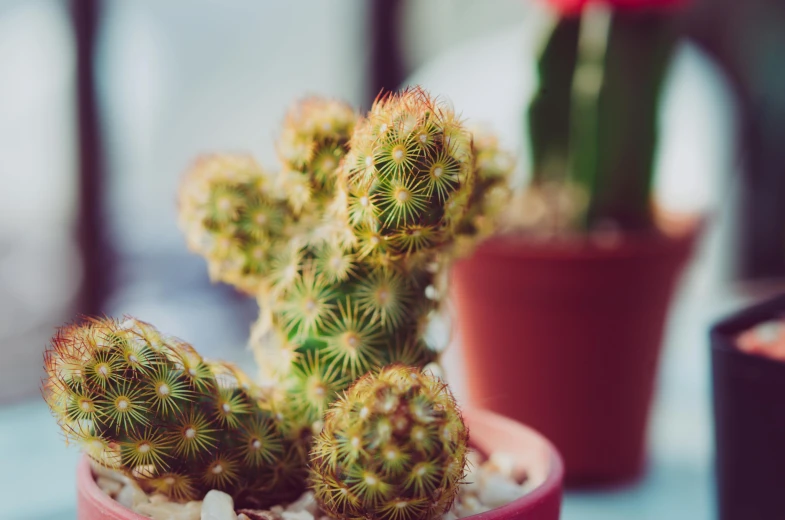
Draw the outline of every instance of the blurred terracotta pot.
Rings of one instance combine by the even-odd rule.
[[[687,230],[677,235],[628,236],[615,243],[601,245],[583,240],[572,242],[531,242],[518,237],[497,237],[481,245],[473,256],[456,264],[452,273],[452,290],[467,377],[470,403],[528,424],[552,441],[565,459],[567,485],[617,484],[637,477],[644,468],[646,432],[663,331],[669,305],[678,277],[691,253],[699,227],[691,224]]]
[[[563,465],[559,454],[547,440],[535,431],[517,422],[487,411],[470,409],[464,411],[464,419],[469,428],[473,446],[481,452],[489,453],[499,451],[507,453],[514,457],[517,471],[523,472],[541,481],[538,486],[521,498],[497,509],[469,517],[481,520],[558,520],[560,515],[563,473]],[[78,520],[149,520],[145,517],[122,506],[101,490],[96,483],[91,468],[89,460],[85,455],[77,468]]]
[[[785,400],[785,362],[743,352],[737,348],[736,338],[739,334],[762,322],[782,317],[785,313],[785,295],[750,308],[722,321],[713,327],[710,334],[713,382],[718,511],[720,520],[778,519],[785,518]]]

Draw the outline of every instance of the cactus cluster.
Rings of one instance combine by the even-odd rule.
[[[230,492],[240,503],[269,504],[287,497],[294,498],[303,489],[305,450],[284,437],[275,414],[260,391],[240,370],[228,363],[206,361],[188,344],[177,339],[165,337],[149,324],[128,317],[121,321],[103,317],[59,328],[46,354],[44,396],[69,440],[76,441],[92,459],[101,465],[119,470],[138,481],[144,490],[164,494],[176,500],[199,499],[212,488]]]
[[[424,338],[431,319],[438,313],[441,295],[439,274],[443,274],[443,254],[455,244],[462,230],[469,241],[480,235],[473,224],[481,212],[484,196],[509,167],[491,159],[502,154],[491,139],[482,142],[483,162],[476,162],[471,135],[449,106],[432,98],[420,88],[379,97],[366,117],[359,119],[346,142],[346,154],[336,178],[332,200],[310,210],[311,229],[320,231],[288,243],[285,255],[269,276],[269,289],[257,292],[262,314],[255,331],[255,348],[261,365],[272,373],[264,374],[296,400],[294,405],[303,421],[318,420],[338,393],[367,371],[397,362],[423,367],[436,359],[437,354]],[[304,172],[317,183],[320,174],[305,163]],[[476,189],[474,179],[484,171],[482,189]]]
[[[449,510],[465,472],[468,434],[452,396],[444,383],[413,368],[393,364],[376,374],[368,374],[357,380],[344,396],[335,402],[325,416],[323,429],[315,441],[311,453],[311,471],[310,482],[318,501],[326,512],[336,518],[386,518],[400,520],[418,519],[429,520]]]
[[[239,500],[280,501],[304,489],[308,453],[313,444],[311,482],[324,509],[342,518],[431,518],[449,508],[463,474],[467,435],[447,386],[421,368],[437,360],[439,354],[427,337],[432,318],[440,313],[447,260],[490,234],[493,215],[506,197],[512,161],[487,134],[475,140],[451,107],[417,87],[379,97],[364,118],[342,102],[312,98],[300,102],[288,112],[277,147],[282,169],[270,174],[245,155],[211,155],[198,160],[183,179],[179,199],[179,220],[190,248],[206,258],[211,277],[256,297],[261,311],[250,338],[265,382],[263,393],[232,365],[204,362],[188,344],[165,338],[149,325],[129,318],[121,323],[106,318],[61,329],[46,357],[48,378],[43,392],[68,436],[79,441],[96,462],[119,469],[139,481],[144,488],[181,500],[199,497],[212,488],[227,490]]]

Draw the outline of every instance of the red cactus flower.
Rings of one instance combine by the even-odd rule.
[[[562,15],[578,15],[589,3],[603,3],[617,9],[671,9],[681,7],[687,4],[690,0],[547,0],[547,2],[558,10]]]

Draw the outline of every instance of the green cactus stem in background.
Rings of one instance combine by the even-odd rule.
[[[209,490],[217,488],[233,495],[239,503],[269,505],[298,496],[304,489],[306,448],[283,437],[278,419],[262,394],[239,369],[230,364],[205,361],[189,344],[162,335],[149,324],[130,318],[119,321],[103,317],[59,328],[45,356],[46,377],[43,388],[44,396],[69,441],[76,441],[90,458],[100,465],[120,471],[136,481],[145,491],[161,493],[179,501],[199,499]]]
[[[531,102],[528,114],[528,122],[531,144],[533,183],[538,184],[548,181],[564,181],[568,172],[568,166],[573,77],[577,59],[578,39],[580,31],[580,19],[576,17],[565,17],[558,20],[546,43],[538,62],[537,68],[539,76],[538,90]]]
[[[427,520],[439,517],[450,508],[464,475],[469,435],[446,383],[415,368],[393,365],[376,374],[368,374],[361,378],[330,408],[325,417],[323,431],[316,437],[311,454],[311,486],[320,505],[330,516],[339,519],[370,518],[388,518],[398,520]]]
[[[553,153],[564,153],[567,173],[566,183],[581,186],[586,193],[587,203],[583,220],[586,230],[603,223],[610,223],[624,230],[648,230],[654,227],[652,192],[657,134],[657,117],[662,87],[678,37],[678,27],[671,12],[621,10],[609,11],[589,9],[579,18],[565,18],[559,21],[540,59],[540,87],[530,107],[529,116],[536,180],[541,180],[550,175],[550,165],[559,163]],[[569,110],[568,149],[561,152],[565,138],[565,108]],[[569,84],[570,92],[566,96],[565,89]]]

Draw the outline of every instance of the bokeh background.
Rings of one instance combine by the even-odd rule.
[[[537,0],[234,0],[0,0],[0,469],[0,519],[74,518],[73,469],[78,453],[63,446],[39,394],[42,353],[55,327],[81,313],[132,314],[194,343],[202,352],[252,366],[245,344],[257,305],[226,287],[210,285],[203,260],[188,253],[176,224],[176,187],[181,174],[197,155],[211,151],[249,151],[265,165],[274,165],[274,140],[288,104],[310,93],[338,97],[366,109],[379,91],[417,82],[453,101],[468,119],[494,127],[505,145],[520,153],[520,175],[526,177],[527,157],[524,110],[535,84],[534,60],[551,15]],[[657,190],[665,206],[707,215],[707,232],[682,286],[670,320],[652,431],[651,469],[643,481],[629,488],[567,494],[565,520],[635,518],[699,520],[713,518],[711,475],[711,427],[706,330],[712,320],[743,303],[784,288],[785,267],[785,4],[777,0],[695,0],[685,16],[687,39],[674,60],[661,113],[662,139]],[[450,354],[447,370],[460,397],[462,366]]]

